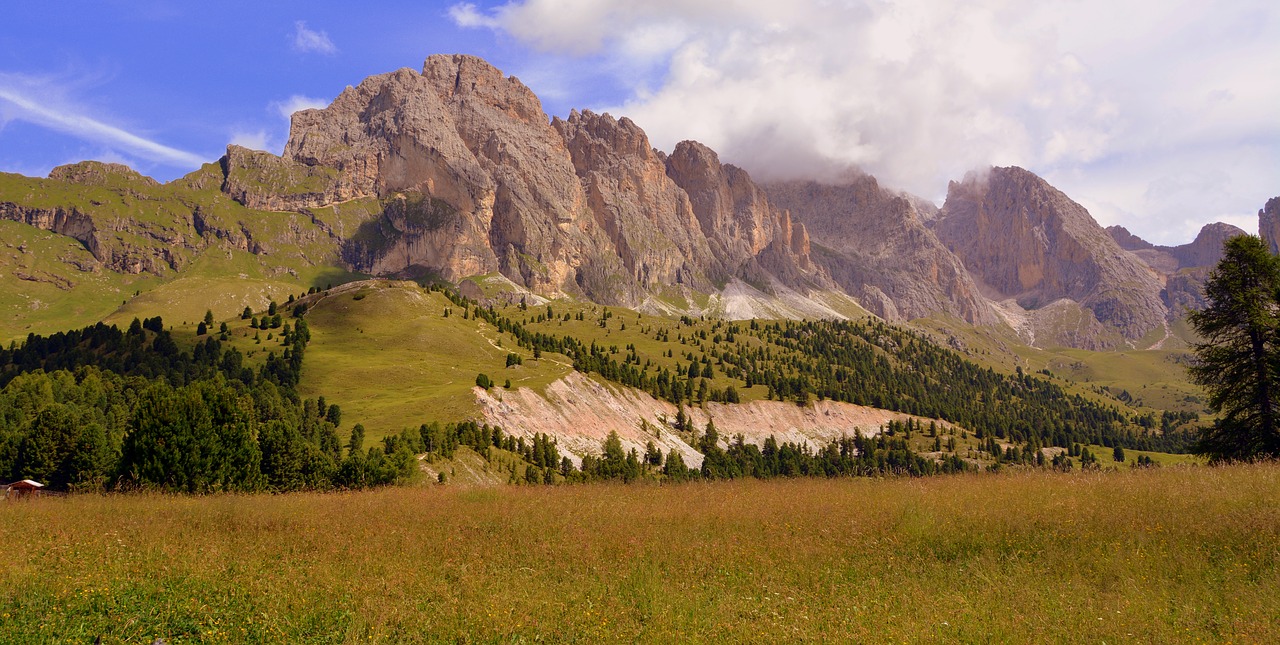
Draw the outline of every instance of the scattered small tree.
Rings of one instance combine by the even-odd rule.
[[[348,455],[359,455],[364,451],[365,427],[361,424],[357,423],[353,428],[347,445],[348,451]]]

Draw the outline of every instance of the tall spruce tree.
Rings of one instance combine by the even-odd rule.
[[[1204,310],[1191,313],[1188,319],[1204,341],[1194,346],[1197,361],[1190,369],[1191,378],[1208,391],[1210,409],[1220,414],[1216,424],[1203,430],[1194,450],[1216,462],[1280,457],[1280,292],[1280,259],[1270,254],[1263,240],[1256,236],[1246,235],[1232,238],[1225,243],[1223,258],[1211,273],[1203,289],[1208,305]]]

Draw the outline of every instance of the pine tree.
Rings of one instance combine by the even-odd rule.
[[[358,455],[362,453],[363,449],[365,434],[365,430],[362,424],[357,424],[353,428],[347,446],[349,455]]]
[[[1232,238],[1226,242],[1223,257],[1206,282],[1204,291],[1208,305],[1203,311],[1190,313],[1189,320],[1204,342],[1194,345],[1197,361],[1190,369],[1191,378],[1208,391],[1210,409],[1221,414],[1216,423],[1203,431],[1194,449],[1216,462],[1280,456],[1280,317],[1278,313],[1277,290],[1280,286],[1280,259],[1270,254],[1261,237],[1246,235]]]

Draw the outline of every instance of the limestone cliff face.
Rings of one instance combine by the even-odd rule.
[[[720,267],[706,264],[711,255],[706,237],[700,234],[687,194],[668,178],[662,159],[652,148],[644,132],[627,118],[616,120],[608,115],[573,111],[566,120],[556,118],[552,123],[568,153],[584,198],[588,219],[607,235],[628,276],[644,290],[677,283],[707,291]]]
[[[814,260],[829,271],[834,281],[873,313],[890,320],[913,319],[941,312],[977,324],[993,324],[999,321],[958,258],[949,251],[925,225],[916,201],[882,188],[872,176],[859,176],[840,186],[808,182],[769,183],[766,190],[777,205],[787,209],[807,227],[819,249]]]
[[[1266,240],[1273,254],[1280,254],[1280,197],[1273,197],[1267,201],[1263,209],[1259,210],[1259,235]]]
[[[269,210],[300,210],[358,198],[377,198],[386,208],[344,244],[343,258],[357,270],[386,275],[426,268],[452,280],[475,274],[497,272],[539,294],[578,293],[607,304],[638,305],[651,291],[679,284],[706,292],[734,277],[776,279],[791,287],[826,286],[824,275],[809,262],[806,231],[772,206],[743,170],[720,164],[713,151],[687,142],[669,159],[651,147],[645,133],[630,120],[584,112],[550,122],[536,96],[524,85],[476,57],[431,56],[420,73],[408,69],[373,77],[345,91],[326,109],[296,112],[283,158],[232,147],[222,161],[224,192],[245,205]]]
[[[803,223],[794,221],[791,214],[773,206],[765,190],[754,182],[746,171],[733,165],[721,164],[717,154],[708,147],[693,141],[685,141],[678,144],[666,161],[666,172],[688,195],[701,232],[708,239],[718,277],[740,277],[760,283],[762,272],[781,278],[785,284],[793,285],[807,281],[826,286],[826,274],[812,262],[808,230]]]
[[[1162,286],[1155,273],[1134,255],[1122,249],[1082,207],[1035,175],[1020,168],[992,168],[989,173],[968,175],[963,182],[950,183],[947,199],[933,227],[939,238],[961,258],[968,270],[1000,299],[1013,299],[1024,309],[1035,310],[1064,298],[1079,303],[1103,324],[1118,331],[1125,340],[1134,341],[1163,325],[1167,311],[1160,297]],[[1092,344],[1076,338],[1071,344],[1079,346]],[[1101,337],[1097,342],[1100,347],[1111,344]]]
[[[393,208],[379,224],[387,234],[362,248],[378,255],[367,257],[359,268],[379,273],[419,267],[435,270],[452,280],[471,274],[501,271],[535,291],[558,291],[576,279],[572,259],[594,246],[590,228],[580,225],[578,215],[584,206],[569,158],[532,92],[515,78],[508,78],[478,58],[436,56],[427,60],[421,74],[407,69],[374,77],[344,91],[327,109],[296,112],[284,158],[299,164],[338,171],[327,191],[339,199],[373,195],[395,201],[400,193],[408,199],[448,204],[450,217],[430,218],[428,227],[416,228]]]

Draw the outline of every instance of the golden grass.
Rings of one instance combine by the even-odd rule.
[[[0,539],[6,547],[0,578],[0,642],[121,642],[164,636],[170,642],[691,642],[760,641],[1276,642],[1280,630],[1280,465],[1068,475],[1041,473],[888,480],[805,480],[682,485],[463,489],[448,487],[403,488],[362,493],[190,498],[157,496],[73,497],[0,504]]]

